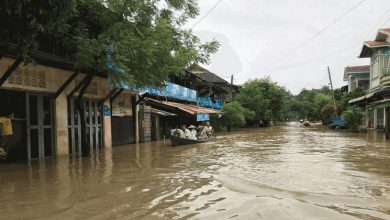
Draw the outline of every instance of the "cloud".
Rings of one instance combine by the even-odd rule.
[[[293,93],[297,93],[303,88],[320,87],[329,83],[327,77],[327,66],[331,67],[335,87],[343,86],[343,70],[345,66],[368,64],[369,60],[356,58],[364,40],[368,40],[374,36],[379,26],[390,17],[386,12],[390,7],[390,0],[374,0],[366,1],[315,39],[289,56],[283,56],[311,37],[359,2],[361,0],[341,0],[335,1],[323,0],[223,0],[207,17],[194,28],[194,32],[199,33],[201,38],[212,39],[214,35],[223,44],[220,52],[213,57],[210,67],[213,71],[222,75],[229,75],[235,72],[239,72],[235,78],[236,82],[242,83],[251,78],[261,77],[268,75],[280,84],[290,89]],[[206,0],[199,1],[202,15],[214,5],[216,1]],[[275,64],[268,67],[271,63]]]

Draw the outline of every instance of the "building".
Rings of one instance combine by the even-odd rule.
[[[205,121],[210,121],[213,115],[220,115],[223,106],[225,102],[229,102],[239,87],[232,85],[215,74],[197,65],[193,65],[180,75],[171,75],[166,87],[158,89],[154,88],[147,88],[138,91],[142,94],[140,105],[140,141],[145,142],[170,136],[170,130],[178,127],[182,124],[191,124],[195,125],[200,124]]]
[[[367,95],[352,100],[348,103],[357,105],[366,106],[367,112],[367,126],[386,131],[386,137],[389,137],[390,121],[389,123],[390,105],[390,29],[379,29],[374,41],[365,41],[359,56],[361,58],[370,58],[369,90]]]
[[[15,57],[12,46],[6,48],[0,60],[0,99],[2,103],[0,110],[0,116],[6,116],[13,115],[12,119],[13,135],[9,136],[5,144],[9,150],[8,154],[9,158],[20,160],[28,160],[42,158],[49,156],[74,154],[73,155],[81,154],[81,116],[77,110],[77,99],[81,90],[85,85],[85,91],[80,103],[84,113],[86,124],[86,138],[93,152],[105,148],[111,148],[113,144],[134,143],[138,141],[138,118],[136,102],[138,95],[130,90],[112,88],[105,74],[99,73],[92,70],[76,72],[70,62],[60,56],[42,51],[31,51],[31,56],[36,60],[37,64],[20,64],[21,60]]]
[[[344,81],[348,81],[348,92],[350,92],[359,87],[366,91],[369,89],[370,79],[370,65],[366,65],[364,66],[351,66],[345,67],[344,72]]]

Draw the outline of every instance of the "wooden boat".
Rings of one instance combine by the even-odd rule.
[[[197,140],[191,139],[183,138],[172,136],[171,135],[170,139],[173,146],[185,145],[196,144],[204,143],[216,138],[210,138],[201,140]]]

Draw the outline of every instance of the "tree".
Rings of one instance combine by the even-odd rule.
[[[228,127],[228,131],[232,130],[231,129],[231,128],[244,126],[246,122],[246,120],[250,120],[254,117],[255,113],[243,107],[237,102],[233,101],[233,102],[227,104],[223,106],[222,110],[223,116],[223,120],[224,124]]]
[[[321,119],[323,124],[327,124],[330,119],[335,116],[335,114],[337,111],[337,106],[336,106],[333,104],[328,104],[324,106],[321,110]]]
[[[362,120],[365,116],[365,112],[360,109],[360,108],[354,106],[347,109],[347,110],[342,113],[342,117],[346,122],[348,127],[353,131],[358,131],[359,129],[359,125],[361,124]]]
[[[118,87],[124,84],[136,87],[153,86],[159,87],[164,85],[170,74],[182,74],[185,68],[194,63],[208,63],[211,54],[215,52],[219,45],[215,40],[204,44],[189,30],[182,28],[188,19],[196,17],[199,12],[197,4],[194,0],[172,0],[158,1],[136,0],[127,1],[123,0],[76,0],[62,1],[58,0],[18,1],[5,0],[1,2],[0,9],[1,23],[0,38],[1,44],[18,44],[17,56],[21,56],[25,62],[30,62],[33,58],[28,51],[44,48],[41,46],[50,39],[56,45],[61,45],[62,56],[72,62],[75,70],[90,70],[108,74],[111,82]],[[83,83],[76,102],[78,112],[81,116],[84,111],[81,101],[84,91],[92,80],[93,75],[89,75]],[[89,144],[84,132],[82,132],[82,147],[83,155],[89,155]],[[85,123],[82,119],[82,130],[86,130]]]
[[[254,119],[257,121],[263,119],[283,120],[285,116],[283,112],[287,100],[291,95],[285,88],[278,85],[269,78],[250,80],[244,83],[240,90],[239,94],[236,95],[235,100],[239,103],[244,107],[256,113]]]
[[[363,88],[358,87],[352,91],[348,93],[348,92],[343,93],[340,99],[338,101],[337,99],[337,104],[339,107],[339,111],[342,112],[346,110],[347,110],[349,104],[347,103],[351,100],[365,95],[366,93]]]

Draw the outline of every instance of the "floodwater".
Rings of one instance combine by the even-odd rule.
[[[385,141],[382,133],[355,134],[333,131],[317,126],[302,129],[297,123],[290,123],[286,125],[260,129],[248,129],[219,135],[215,142],[199,145],[171,147],[169,141],[117,147],[95,155],[91,158],[77,158],[67,157],[51,158],[41,161],[34,161],[30,164],[0,164],[0,219],[252,219],[390,219],[390,141]]]

